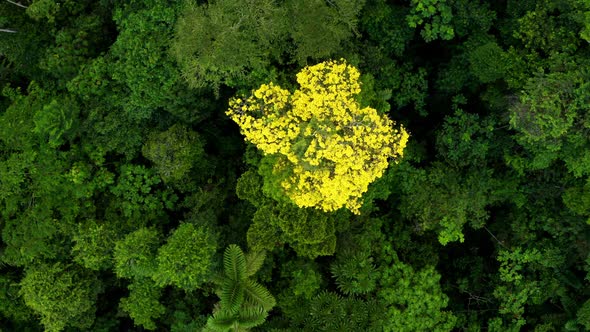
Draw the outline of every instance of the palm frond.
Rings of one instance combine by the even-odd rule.
[[[266,257],[266,253],[263,251],[256,251],[254,252],[250,252],[250,253],[246,255],[246,261],[247,265],[246,276],[249,277],[253,276],[261,267],[264,262]]]
[[[312,299],[308,309],[309,315],[305,320],[307,325],[312,326],[323,326],[322,330],[331,331],[335,331],[335,327],[337,326],[339,320],[346,317],[346,313],[344,299],[338,294],[326,291],[325,290]]]
[[[268,315],[267,311],[260,307],[254,307],[248,306],[241,309],[239,315],[238,320],[240,327],[245,328],[251,328],[260,325],[265,322]]]
[[[265,287],[260,284],[256,282],[251,280],[247,280],[244,284],[244,291],[247,298],[247,301],[255,305],[262,307],[264,310],[269,311],[275,306],[276,302],[275,298],[272,295]]]
[[[241,283],[228,279],[226,279],[223,284],[221,290],[220,294],[221,304],[221,308],[226,311],[234,313],[237,313],[244,300],[244,288]]]
[[[221,331],[226,332],[230,330],[236,319],[235,313],[230,312],[226,310],[219,310],[213,314],[213,316],[208,318],[207,325],[208,328],[214,331]]]
[[[353,252],[349,250],[344,252],[333,264],[332,262],[330,269],[333,277],[334,277],[339,290],[346,295],[351,295],[366,294],[374,290],[379,276],[376,267],[373,263],[373,259],[370,255],[370,251],[365,251]]]
[[[227,277],[235,281],[240,281],[246,278],[246,261],[245,256],[241,248],[234,244],[230,244],[226,249],[224,253],[224,266],[225,272]]]

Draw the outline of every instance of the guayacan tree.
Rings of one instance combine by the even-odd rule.
[[[361,205],[359,200],[371,182],[380,177],[388,166],[388,158],[400,158],[409,136],[404,128],[394,129],[394,122],[371,107],[361,107],[356,97],[362,91],[359,81],[360,73],[356,68],[342,60],[325,62],[305,68],[296,75],[300,88],[292,93],[272,83],[263,85],[247,98],[236,97],[230,100],[230,107],[227,113],[240,127],[247,140],[256,145],[272,162],[271,178],[264,180],[274,182],[274,192],[284,193],[298,207],[315,207],[328,212],[344,207],[357,214]]]

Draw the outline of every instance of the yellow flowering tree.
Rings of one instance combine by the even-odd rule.
[[[300,88],[292,93],[272,83],[263,85],[246,98],[232,98],[227,113],[240,127],[247,140],[253,143],[266,155],[272,155],[276,157],[273,169],[274,174],[282,174],[280,184],[282,190],[290,200],[300,207],[316,207],[328,212],[344,207],[357,214],[360,207],[360,198],[367,190],[369,184],[381,176],[387,167],[389,158],[400,159],[409,136],[403,127],[394,130],[394,123],[371,107],[362,108],[355,97],[362,91],[359,81],[360,73],[356,68],[341,61],[328,61],[307,67],[296,75]]]

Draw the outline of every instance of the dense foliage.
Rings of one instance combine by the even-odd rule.
[[[0,330],[5,331],[461,331],[582,331],[590,329],[590,2],[586,0],[184,0],[14,0],[0,2]]]

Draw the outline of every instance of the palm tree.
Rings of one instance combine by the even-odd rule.
[[[264,252],[256,252],[245,255],[239,246],[232,244],[227,247],[224,253],[224,271],[215,282],[218,286],[216,293],[220,297],[220,301],[216,306],[212,315],[207,322],[206,331],[246,331],[250,328],[260,325],[265,321],[269,311],[275,306],[276,302],[274,298],[266,288],[251,278],[261,267],[265,258]]]

